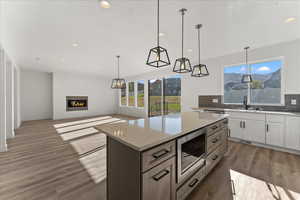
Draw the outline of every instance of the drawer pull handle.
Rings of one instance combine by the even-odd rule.
[[[218,155],[215,155],[212,159],[214,162],[218,157]]]
[[[214,138],[216,139],[212,140],[213,145],[214,144],[218,142],[220,140],[218,138]]]
[[[156,159],[161,158],[162,157],[170,152],[170,151],[166,149],[162,149],[164,150],[161,150],[151,155]]]
[[[197,179],[193,180],[189,185],[189,187],[193,187],[200,181]]]
[[[214,126],[210,129],[215,130],[219,127],[216,125]]]
[[[153,176],[153,179],[156,181],[158,181],[164,177],[169,174],[170,171],[165,169],[166,170],[163,170],[157,174]]]

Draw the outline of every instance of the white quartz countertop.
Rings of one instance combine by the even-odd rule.
[[[130,120],[126,122],[96,126],[96,128],[106,133],[110,137],[138,151],[142,151],[146,150],[163,143],[170,141],[186,134],[193,131],[207,126],[221,120],[226,118],[228,116],[224,114],[207,113],[205,112],[192,111],[194,112],[184,112],[177,114],[173,114],[162,116],[153,117],[134,120]]]
[[[258,110],[254,110],[236,109],[219,108],[215,107],[192,107],[192,110],[199,111],[216,111],[233,112],[251,113],[274,114],[277,115],[282,115],[293,116],[300,117],[300,112],[292,112],[274,111],[270,111]]]

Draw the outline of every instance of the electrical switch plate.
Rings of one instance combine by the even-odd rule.
[[[218,103],[218,99],[213,99],[212,102],[214,103]]]
[[[297,100],[296,99],[292,99],[291,101],[291,105],[297,105]]]

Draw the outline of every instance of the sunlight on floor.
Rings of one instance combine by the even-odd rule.
[[[233,199],[238,200],[294,200],[300,200],[300,193],[295,192],[283,187],[269,183],[264,181],[241,173],[233,170],[231,168],[230,172],[232,187]]]

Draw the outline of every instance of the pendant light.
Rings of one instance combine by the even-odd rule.
[[[173,70],[173,72],[182,73],[187,73],[192,71],[190,61],[189,59],[184,57],[184,25],[184,16],[187,9],[184,8],[180,9],[180,10],[182,17],[182,53],[181,58],[176,59]]]
[[[166,49],[160,46],[159,34],[160,30],[160,23],[159,25],[160,19],[160,1],[158,0],[157,3],[158,3],[157,6],[157,46],[151,49],[150,49],[147,60],[146,64],[150,66],[158,68],[170,65],[171,64],[170,61],[168,53]]]
[[[191,76],[194,77],[201,77],[208,76],[209,74],[208,69],[207,71],[207,66],[205,64],[201,64],[201,62],[200,58],[201,54],[199,53],[201,53],[200,49],[201,51],[200,44],[200,28],[202,28],[202,24],[198,24],[197,23],[196,28],[198,31],[198,42],[199,58],[199,64],[194,66],[192,72]]]
[[[118,70],[118,77],[112,80],[111,88],[114,89],[122,89],[126,88],[126,84],[125,79],[119,78],[120,73],[119,66],[119,62],[120,56],[118,56],[120,55],[116,56],[118,60],[117,64]]]
[[[245,83],[251,83],[253,80],[251,74],[249,72],[248,57],[248,49],[251,47],[245,47],[244,50],[245,50],[246,58],[246,65],[248,72],[248,73],[243,75],[242,77],[242,81],[240,82]]]

